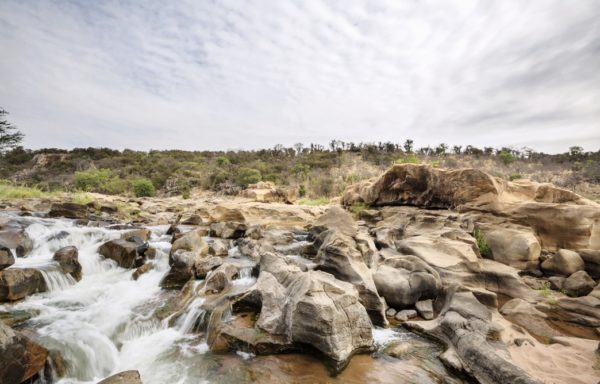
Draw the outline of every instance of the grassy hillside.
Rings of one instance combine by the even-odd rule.
[[[9,181],[3,183],[5,191],[10,187],[32,187],[31,193],[59,191],[84,191],[110,194],[163,195],[188,195],[192,188],[234,193],[249,184],[261,181],[271,181],[279,185],[295,188],[301,198],[337,197],[349,184],[377,175],[394,163],[426,163],[445,168],[475,167],[506,179],[528,178],[542,182],[550,182],[597,199],[600,181],[600,152],[583,152],[578,146],[563,154],[550,155],[529,150],[517,150],[509,148],[496,149],[489,147],[481,149],[470,146],[449,148],[445,145],[415,149],[409,140],[402,145],[392,143],[360,144],[333,141],[328,148],[318,145],[305,146],[298,144],[288,149],[282,146],[254,151],[152,151],[146,152],[127,150],[120,151],[103,148],[79,148],[68,151],[56,149],[28,150],[17,148],[0,156],[0,178]]]

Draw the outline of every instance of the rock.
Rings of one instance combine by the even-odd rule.
[[[373,275],[374,282],[378,292],[386,301],[390,305],[395,308],[405,308],[409,306],[413,306],[417,301],[435,298],[439,289],[441,288],[441,281],[438,273],[432,268],[415,256],[396,256],[385,260],[379,267]]]
[[[25,257],[33,248],[33,242],[26,233],[24,227],[17,223],[9,222],[5,229],[0,230],[0,246],[4,246],[10,249],[14,249],[16,257]]]
[[[593,290],[596,285],[595,281],[584,271],[579,271],[572,274],[564,281],[563,288],[569,295],[578,297],[587,295]]]
[[[175,240],[172,245],[170,252],[171,255],[177,251],[182,250],[196,253],[196,254],[204,256],[208,254],[209,247],[204,240],[202,234],[202,230],[196,229],[185,233]]]
[[[230,243],[229,240],[221,239],[214,239],[212,243],[210,245],[209,243],[209,248],[208,253],[212,255],[219,256],[227,256],[230,247]]]
[[[485,233],[486,241],[492,252],[492,259],[507,265],[520,269],[533,269],[537,267],[541,251],[541,246],[531,230],[521,230],[506,228],[498,228]]]
[[[386,311],[386,316],[389,317],[394,317],[396,315],[397,311],[396,309],[392,308],[388,308]]]
[[[51,206],[48,216],[54,218],[59,217],[63,217],[73,219],[83,219],[87,218],[88,214],[88,206],[81,204],[66,202],[64,203],[56,203]]]
[[[104,379],[96,384],[143,384],[140,375],[138,371],[134,370],[127,371],[121,372]]]
[[[167,289],[180,289],[190,280],[194,278],[194,264],[203,257],[199,253],[192,251],[186,251],[182,249],[178,249],[175,253],[171,254],[170,259],[171,268],[159,283],[160,287]]]
[[[69,274],[77,281],[81,280],[82,267],[78,260],[78,249],[74,246],[68,246],[57,250],[53,256],[53,260],[58,262],[64,274]]]
[[[360,304],[358,293],[353,285],[336,279],[330,274],[320,271],[302,272],[299,268],[287,264],[283,258],[273,253],[266,253],[261,257],[260,272],[256,285],[247,293],[239,299],[237,303],[248,302],[258,306],[260,313],[256,322],[251,328],[240,329],[224,323],[219,329],[218,337],[210,339],[211,349],[220,344],[218,339],[225,340],[230,349],[244,348],[248,351],[262,354],[293,350],[304,350],[309,346],[320,351],[333,371],[337,372],[347,364],[349,358],[355,353],[368,352],[374,350],[371,330],[372,326],[365,308]]]
[[[561,249],[552,257],[544,261],[541,265],[543,271],[548,274],[553,274],[565,276],[568,276],[578,271],[582,271],[586,268],[583,260],[578,253],[569,250]]]
[[[434,315],[433,308],[433,301],[430,299],[426,300],[424,300],[416,302],[415,307],[418,313],[422,318],[426,320],[430,320],[433,319]]]
[[[222,292],[223,290],[231,285],[231,280],[239,273],[239,269],[236,265],[229,263],[224,263],[207,275],[205,283],[205,292],[211,293],[213,294]]]
[[[237,207],[233,208],[221,205],[218,205],[209,211],[210,223],[221,222],[230,222],[245,223],[246,219],[241,209]]]
[[[417,310],[408,309],[406,310],[402,310],[396,313],[395,318],[396,320],[401,321],[406,321],[413,318],[417,317]]]
[[[21,299],[29,295],[40,292],[44,292],[47,289],[45,281],[40,271],[32,268],[11,268],[0,271],[0,302],[13,301]]]
[[[136,269],[132,274],[133,281],[134,280],[138,280],[139,277],[144,274],[150,271],[155,267],[154,263],[149,262],[144,264]]]
[[[494,324],[491,310],[479,302],[471,292],[456,292],[456,286],[445,289],[434,302],[435,312],[439,314],[425,329],[416,322],[409,322],[404,324],[425,333],[444,342],[449,348],[439,357],[444,363],[453,369],[464,372],[481,383],[492,384],[514,383],[525,384],[539,384],[539,382],[522,369],[513,364],[507,356],[504,349],[495,342],[490,342],[489,336],[498,332],[497,328]]]
[[[33,378],[38,372],[44,368],[49,351],[20,333],[15,331],[0,321],[0,356],[3,356],[0,360],[0,378],[3,384],[15,384],[24,383]]]
[[[197,279],[205,279],[209,272],[217,268],[224,263],[221,257],[214,256],[212,257],[208,257],[197,260],[194,266],[195,275]]]
[[[524,328],[532,334],[548,343],[550,339],[556,336],[560,336],[560,332],[551,327],[546,321],[548,316],[534,307],[535,306],[519,298],[515,298],[505,303],[500,310],[500,313],[512,322]]]
[[[548,282],[551,289],[558,291],[562,291],[566,278],[561,276],[553,276],[548,278]]]
[[[600,279],[600,249],[595,250],[589,249],[583,249],[579,250],[579,254],[584,261],[586,271],[592,278],[596,279]]]
[[[296,200],[296,189],[288,187],[287,188],[277,187],[272,182],[260,182],[255,184],[251,184],[244,190],[240,191],[239,196],[251,199],[258,202],[268,203],[281,202],[291,204]]]
[[[15,259],[10,249],[4,245],[0,244],[0,271],[9,267],[15,263]]]
[[[220,222],[216,223],[212,223],[210,226],[210,236],[214,237],[218,237],[226,239],[236,239],[244,237],[247,228],[246,224],[234,222]]]
[[[192,214],[187,218],[182,221],[182,224],[187,225],[191,225],[196,226],[201,225],[203,224],[203,220],[202,217],[196,214]]]
[[[121,239],[114,239],[116,240],[111,240],[101,245],[98,250],[99,253],[106,258],[116,261],[119,266],[123,268],[132,268],[138,255],[137,249],[139,245],[134,242]]]
[[[357,224],[349,213],[338,207],[331,207],[317,219],[310,230],[309,237],[315,239],[315,246],[319,247],[315,261],[317,265],[316,269],[331,273],[338,279],[352,284],[357,288],[361,302],[366,309],[375,325],[387,325],[387,320],[385,314],[385,303],[378,293],[371,271],[367,265],[370,257],[370,250],[366,246],[359,247],[360,238]],[[369,253],[363,255],[360,249],[365,250]]]
[[[121,234],[121,239],[127,240],[132,237],[136,237],[142,240],[142,242],[145,242],[149,240],[152,232],[149,229],[145,228],[138,228],[140,229],[136,229],[130,230]]]

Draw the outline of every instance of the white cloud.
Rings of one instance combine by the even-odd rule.
[[[562,151],[572,144],[596,151],[600,146],[600,6],[597,0],[559,1],[325,1],[182,1],[178,2],[62,1],[55,2],[6,0],[0,3],[0,105],[11,112],[10,119],[26,133],[27,147],[107,146],[116,148],[155,149],[169,148],[198,149],[254,148],[299,142],[327,142],[333,138],[358,141],[401,141],[412,137],[419,146],[436,143],[527,146],[550,151]]]

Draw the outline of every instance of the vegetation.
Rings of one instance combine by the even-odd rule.
[[[21,142],[24,137],[24,134],[17,130],[17,128],[7,121],[5,118],[8,113],[5,109],[0,108],[0,153],[4,152],[5,150],[14,148]]]
[[[140,179],[134,180],[132,184],[134,193],[136,197],[150,197],[154,196],[156,191],[154,186],[151,180],[142,178]]]
[[[322,197],[320,198],[314,199],[310,199],[304,198],[299,200],[298,203],[300,205],[314,206],[325,205],[329,204],[330,200],[328,198]]]
[[[600,200],[600,152],[586,152],[580,147],[573,147],[563,154],[551,155],[523,149],[441,145],[417,148],[412,140],[407,140],[402,144],[390,143],[352,143],[334,140],[327,147],[319,144],[283,146],[251,151],[151,151],[115,150],[104,148],[78,148],[71,150],[51,149],[31,150],[17,147],[0,154],[0,179],[8,179],[15,185],[34,187],[46,192],[57,190],[135,195],[133,182],[143,178],[151,181],[156,193],[189,197],[191,190],[196,188],[224,193],[235,193],[248,185],[262,180],[296,189],[299,196],[310,200],[340,196],[346,187],[358,181],[379,175],[393,164],[426,164],[450,169],[474,167],[506,180],[525,178],[540,182],[552,182],[559,186],[573,190],[589,198]]]
[[[16,186],[11,183],[7,181],[0,181],[0,199],[17,198],[34,198],[41,197],[45,195],[45,193],[36,187],[26,187]]]
[[[491,250],[488,244],[487,243],[484,233],[479,230],[480,229],[475,229],[473,233],[473,236],[476,240],[480,253],[482,257],[488,257],[488,258],[492,256]]]

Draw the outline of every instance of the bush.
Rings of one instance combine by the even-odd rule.
[[[299,197],[303,198],[306,194],[306,189],[304,185],[302,183],[299,187],[298,192]]]
[[[132,184],[134,193],[136,197],[151,197],[155,195],[155,188],[151,180],[145,179],[136,179]]]
[[[75,182],[75,188],[82,191],[90,192],[94,191],[99,192],[106,186],[111,179],[115,177],[114,173],[109,169],[91,169],[86,171],[76,172],[74,176]]]
[[[240,168],[238,172],[237,179],[238,184],[244,187],[250,184],[256,183],[262,180],[262,176],[259,170],[251,168]]]
[[[511,153],[507,151],[503,150],[498,154],[498,156],[502,162],[506,165],[507,165],[515,161],[516,159],[516,157]]]
[[[398,159],[394,161],[394,164],[420,164],[421,162],[422,161],[415,156],[413,155],[408,155],[406,156]]]
[[[480,253],[482,257],[491,257],[492,255],[491,250],[488,244],[487,243],[485,236],[479,229],[475,229],[473,233],[473,235],[476,240]]]
[[[34,198],[41,197],[45,195],[45,193],[39,189],[35,187],[31,188],[27,187],[14,186],[8,182],[0,181],[0,198],[10,199],[13,198]]]
[[[512,181],[520,179],[522,179],[522,175],[518,173],[513,173],[509,176],[509,180]]]

